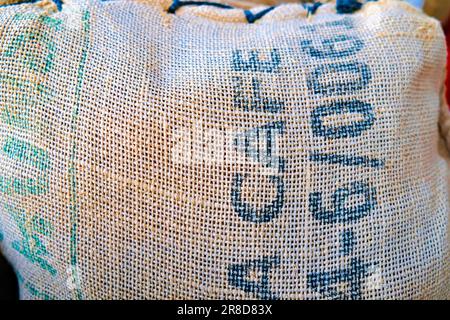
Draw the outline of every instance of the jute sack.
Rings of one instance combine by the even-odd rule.
[[[448,218],[449,208],[447,153],[439,135],[439,119],[446,55],[444,36],[438,22],[400,1],[386,0],[359,5],[353,1],[339,1],[320,5],[283,4],[275,7],[255,6],[245,9],[224,3],[187,3],[176,1],[80,1],[19,3],[0,8],[0,210],[1,250],[16,269],[23,299],[165,298],[176,299],[248,298],[272,299],[447,299],[449,294]]]

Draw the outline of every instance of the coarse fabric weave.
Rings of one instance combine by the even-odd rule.
[[[274,7],[234,2],[187,4],[182,1],[151,0],[107,1],[44,1],[1,6],[0,13],[0,249],[17,271],[22,299],[447,299],[449,295],[448,213],[449,203],[447,152],[441,136],[448,136],[443,89],[446,57],[445,37],[439,23],[402,1],[386,0],[365,3],[361,8],[331,1],[322,5],[282,4]]]

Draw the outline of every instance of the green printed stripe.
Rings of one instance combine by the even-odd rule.
[[[62,20],[47,16],[48,15],[39,15],[39,16],[33,13],[18,13],[12,18],[16,21],[26,21],[30,20],[32,21],[36,21],[36,20],[47,26],[56,30],[57,31],[61,30],[62,26]]]
[[[77,145],[76,138],[78,117],[81,103],[81,95],[84,79],[85,67],[87,59],[87,56],[90,45],[90,38],[89,34],[90,28],[90,11],[85,11],[82,18],[83,30],[85,34],[81,59],[78,70],[76,93],[76,102],[72,111],[71,130],[72,142],[69,172],[70,194],[71,231],[70,250],[71,264],[73,268],[77,268],[77,243],[78,215],[77,186],[77,175],[75,162],[77,157]],[[81,289],[77,287],[76,292],[76,299],[83,299],[83,295]]]
[[[48,177],[39,178],[35,179],[31,178],[25,178],[7,177],[0,175],[0,193],[10,195],[14,193],[20,195],[24,196],[33,195],[42,195],[47,193],[49,189],[49,184]]]
[[[57,300],[52,295],[44,291],[39,290],[30,282],[25,280],[21,273],[18,271],[16,271],[16,275],[18,279],[19,284],[24,286],[29,292],[31,295],[40,299],[47,300]]]
[[[6,85],[10,85],[14,87],[14,88],[23,89],[29,89],[35,93],[48,95],[53,94],[53,91],[48,87],[40,83],[26,79],[21,79],[14,75],[0,74],[0,81],[4,83]]]
[[[50,160],[48,152],[43,149],[33,145],[29,142],[18,139],[17,138],[8,136],[5,141],[2,147],[2,151],[10,158],[25,163],[29,164],[41,170],[47,170],[50,166]]]

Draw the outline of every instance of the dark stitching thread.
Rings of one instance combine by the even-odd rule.
[[[35,3],[41,0],[29,0],[27,1],[22,1],[14,3],[4,4],[0,5],[0,7],[5,7],[9,6],[22,4],[27,3]]]
[[[188,1],[174,0],[172,4],[168,9],[168,13],[175,14],[177,9],[183,6],[191,5],[198,6],[204,5],[216,7],[224,9],[236,9],[235,7],[221,3],[205,1]],[[342,14],[353,13],[361,8],[364,5],[357,0],[336,0],[336,7],[337,13]],[[255,14],[248,10],[244,10],[244,13],[248,22],[249,23],[253,23],[264,16],[275,8],[277,6],[272,6],[261,11]],[[308,16],[315,14],[317,10],[323,3],[319,2],[315,2],[310,4],[302,4],[304,8],[308,11]],[[366,0],[374,2],[379,0]]]
[[[271,11],[276,7],[274,6],[263,10],[255,14],[254,14],[249,10],[245,10],[244,12],[248,22],[251,23],[253,23]]]
[[[344,14],[353,13],[358,10],[361,9],[362,5],[362,3],[361,3],[356,0],[337,0],[336,3],[336,9],[339,14]]]
[[[317,10],[323,4],[320,2],[313,2],[315,3],[310,4],[312,3],[307,4],[303,4],[303,6],[308,12],[308,17],[315,14]]]
[[[176,10],[183,6],[192,5],[199,6],[203,5],[212,6],[224,9],[236,9],[233,7],[225,4],[213,2],[201,1],[186,1],[174,0],[173,4],[168,8],[168,13],[175,14]],[[245,10],[244,13],[248,22],[253,23],[274,9],[276,7],[269,7],[255,14],[249,10]]]
[[[0,5],[0,7],[5,7],[14,5],[27,4],[32,4],[40,1],[42,0],[23,0],[25,1],[15,2],[17,3],[6,4]],[[63,0],[52,0],[55,4],[59,12],[60,11],[62,10]]]
[[[202,5],[211,6],[224,9],[235,9],[235,7],[221,3],[205,1],[188,1],[174,0],[172,4],[168,9],[168,13],[175,14],[176,10],[183,6],[191,5],[192,6],[200,6]],[[359,10],[364,5],[356,0],[336,0],[336,7],[337,13],[342,14],[354,13],[354,12]],[[260,19],[275,8],[277,6],[272,6],[261,11],[255,14],[248,10],[244,11],[248,23],[253,23]],[[317,10],[323,3],[319,2],[315,2],[311,4],[302,4],[304,8],[308,11],[308,16],[315,14]],[[0,5],[0,7],[23,4],[24,3],[35,3],[42,0],[28,0],[15,3],[9,4]],[[58,11],[62,11],[63,0],[52,0],[57,7]],[[367,1],[374,2],[378,0],[369,0]]]
[[[52,0],[55,4],[57,7],[58,11],[61,11],[62,10],[63,0]]]
[[[204,5],[208,6],[212,6],[224,9],[233,9],[234,7],[225,4],[213,2],[201,1],[186,1],[174,0],[172,5],[169,7],[168,12],[173,14],[177,11],[176,10],[183,6],[190,5],[199,6]]]

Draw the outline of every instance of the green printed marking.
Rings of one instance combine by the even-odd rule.
[[[51,256],[50,255],[41,239],[41,237],[49,236],[48,227],[51,231],[53,228],[49,222],[45,222],[39,217],[34,216],[29,218],[25,210],[21,209],[17,209],[9,205],[5,205],[5,209],[14,219],[22,235],[23,239],[19,241],[13,241],[11,245],[13,249],[20,253],[32,263],[38,265],[43,269],[49,272],[54,277],[57,273],[56,269],[44,258]],[[46,227],[42,228],[42,223]]]
[[[56,300],[53,296],[48,293],[44,291],[39,290],[30,282],[26,282],[24,285],[26,289],[30,292],[30,294],[37,298],[44,300]]]
[[[36,109],[39,104],[43,105],[47,99],[54,95],[52,90],[41,83],[24,79],[20,79],[13,75],[0,74],[0,82],[5,88],[15,92],[15,96],[7,96],[4,104],[0,105],[0,121],[7,125],[13,126],[16,128],[30,129],[30,120],[34,117],[30,116],[32,110]]]
[[[83,47],[77,77],[77,84],[75,93],[76,95],[76,102],[72,111],[71,127],[72,143],[69,169],[70,197],[71,230],[70,245],[71,264],[73,268],[77,268],[77,244],[78,212],[79,208],[77,198],[77,175],[75,162],[77,157],[77,145],[76,138],[78,117],[81,103],[81,92],[83,87],[85,67],[87,59],[88,51],[90,47],[90,39],[89,35],[90,29],[90,11],[85,11],[82,18],[84,37]],[[81,289],[76,289],[76,298],[83,299],[83,295]]]
[[[8,125],[21,128],[28,129],[29,125],[29,111],[27,107],[25,105],[24,108],[26,110],[22,110],[18,113],[18,109],[10,106],[5,106],[1,111],[0,118],[2,122]]]
[[[5,57],[17,59],[33,70],[43,74],[50,72],[53,67],[56,49],[55,42],[51,40],[49,34],[44,30],[40,30],[36,32],[30,31],[25,31],[13,39],[4,53]],[[8,104],[1,108],[0,119],[3,123],[20,128],[29,129],[29,109],[32,107],[26,102],[22,101],[26,106],[21,107]],[[52,91],[38,80],[31,81],[26,79],[18,79],[17,76],[6,74],[0,74],[0,82],[6,86],[11,85],[17,93],[21,93],[20,89],[31,89],[33,97],[42,94],[48,95]],[[39,22],[51,29],[57,31],[61,30],[63,21],[46,15],[41,15],[26,13],[19,13],[14,16],[15,21],[32,20],[30,21]],[[30,43],[34,44],[34,50],[28,47]],[[43,53],[47,50],[47,54]]]
[[[53,94],[52,89],[39,82],[31,81],[27,79],[17,78],[16,76],[7,74],[0,74],[0,81],[5,85],[9,85],[17,89],[27,90],[27,89],[31,91],[33,95],[40,94],[48,95]],[[34,97],[28,97],[19,101],[24,101],[28,99],[32,99]]]
[[[39,15],[31,13],[17,13],[13,18],[13,20],[18,21],[28,21],[26,20],[36,21],[41,23],[59,32],[62,28],[62,20],[44,15]]]
[[[53,62],[55,54],[56,48],[55,43],[49,39],[48,34],[39,33],[31,31],[28,31],[21,34],[14,38],[5,53],[4,52],[5,57],[13,57],[20,51],[21,56],[25,56],[23,62],[29,66],[33,70],[42,73],[48,73],[53,66]],[[31,42],[36,42],[38,50],[35,52],[29,49],[23,50],[27,44]],[[41,50],[43,44],[47,49],[48,53],[44,60]]]
[[[39,234],[47,237],[51,237],[53,233],[54,229],[53,225],[49,222],[42,218],[36,215],[32,217],[32,229],[36,231]]]
[[[43,73],[47,73],[52,69],[55,55],[56,47],[55,43],[50,38],[47,32],[41,30],[37,32],[27,31],[14,38],[5,53],[5,57],[13,57],[20,51],[21,55],[26,57],[23,60],[24,63],[28,64],[31,69]],[[13,16],[16,21],[30,20],[39,22],[48,27],[57,31],[61,30],[62,26],[62,20],[44,15],[28,14],[20,14],[20,13]],[[31,42],[36,42],[36,51],[24,49],[25,46]],[[45,57],[42,53],[43,48],[47,48],[48,53]]]
[[[16,273],[19,283],[25,287],[31,295],[32,295],[37,298],[45,300],[56,300],[52,295],[45,291],[44,291],[37,289],[35,285],[34,285],[30,282],[25,280],[21,273],[17,271]]]
[[[7,101],[4,105],[0,106],[0,121],[5,124],[17,128],[30,129],[31,110],[33,110],[37,105],[46,103],[42,100],[46,100],[54,95],[53,90],[41,83],[32,81],[25,79],[20,79],[16,76],[12,75],[0,74],[0,83],[6,87],[11,89],[17,94],[7,97]],[[42,99],[43,96],[46,99]]]
[[[39,195],[46,194],[49,188],[49,182],[47,178],[36,178],[38,179],[28,178],[20,179],[20,178],[0,176],[0,192],[4,194],[10,195],[14,193],[20,195],[24,196],[31,195]]]
[[[10,158],[29,164],[41,170],[47,170],[50,165],[50,160],[48,152],[41,148],[35,146],[28,142],[12,137],[8,136],[5,140],[2,149],[5,154]]]

